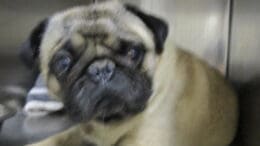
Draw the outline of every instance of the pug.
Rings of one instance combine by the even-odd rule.
[[[78,124],[67,130],[30,146],[227,146],[231,143],[236,131],[238,114],[238,106],[236,96],[229,84],[223,78],[220,73],[193,55],[177,47],[164,45],[168,34],[168,25],[164,20],[149,14],[133,6],[116,1],[107,1],[84,6],[75,7],[55,14],[41,22],[32,32],[27,41],[22,48],[22,57],[27,66],[41,73],[47,85],[49,92],[53,97],[62,101],[67,112]]]

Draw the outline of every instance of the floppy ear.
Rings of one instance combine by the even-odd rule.
[[[159,54],[163,51],[164,43],[167,37],[168,33],[168,27],[167,23],[163,20],[151,15],[145,13],[140,10],[134,6],[127,4],[125,6],[127,10],[131,12],[137,16],[142,19],[142,20],[152,32],[154,36],[155,45],[156,49],[156,52]]]
[[[32,69],[36,68],[34,67],[38,68],[38,63],[39,49],[44,32],[47,25],[48,19],[45,19],[39,23],[32,31],[28,39],[24,42],[20,48],[19,53],[20,56],[22,60],[25,64],[28,67]]]

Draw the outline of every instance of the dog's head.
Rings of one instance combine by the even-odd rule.
[[[27,42],[22,49],[22,56],[27,65],[31,67],[38,67],[45,80],[51,94],[65,103],[65,106],[71,115],[76,119],[82,121],[93,119],[105,122],[120,120],[137,114],[144,110],[147,102],[152,93],[152,81],[157,64],[163,50],[163,45],[167,35],[168,28],[165,22],[160,19],[145,13],[132,6],[120,4],[119,2],[112,1],[73,8],[56,14],[41,22],[32,32]]]

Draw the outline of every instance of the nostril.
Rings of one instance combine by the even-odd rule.
[[[100,72],[98,70],[97,73],[96,71],[94,75],[99,76],[100,74]]]
[[[110,68],[108,67],[107,67],[106,67],[104,72],[110,74],[114,71]]]
[[[98,68],[92,65],[88,68],[88,73],[91,75],[98,75],[99,73]]]

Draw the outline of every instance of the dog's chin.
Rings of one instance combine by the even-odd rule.
[[[106,97],[102,98],[100,102],[98,103],[96,107],[97,107],[96,114],[94,118],[96,121],[106,123],[122,121],[134,115],[143,110],[143,108],[135,109],[135,112],[133,112],[133,109],[131,109],[130,110],[126,102],[122,100],[121,101],[122,97],[116,97],[115,95],[111,95],[110,97],[109,92]]]
[[[72,88],[68,89],[69,93],[66,95],[70,95],[65,98],[65,106],[71,118],[76,121],[81,122],[87,122],[91,120],[96,120],[96,121],[105,123],[122,121],[135,115],[141,112],[145,109],[146,104],[151,94],[151,84],[149,78],[145,74],[129,72],[117,71],[111,80],[104,84],[100,84],[93,81],[84,76],[78,79],[75,83]]]

